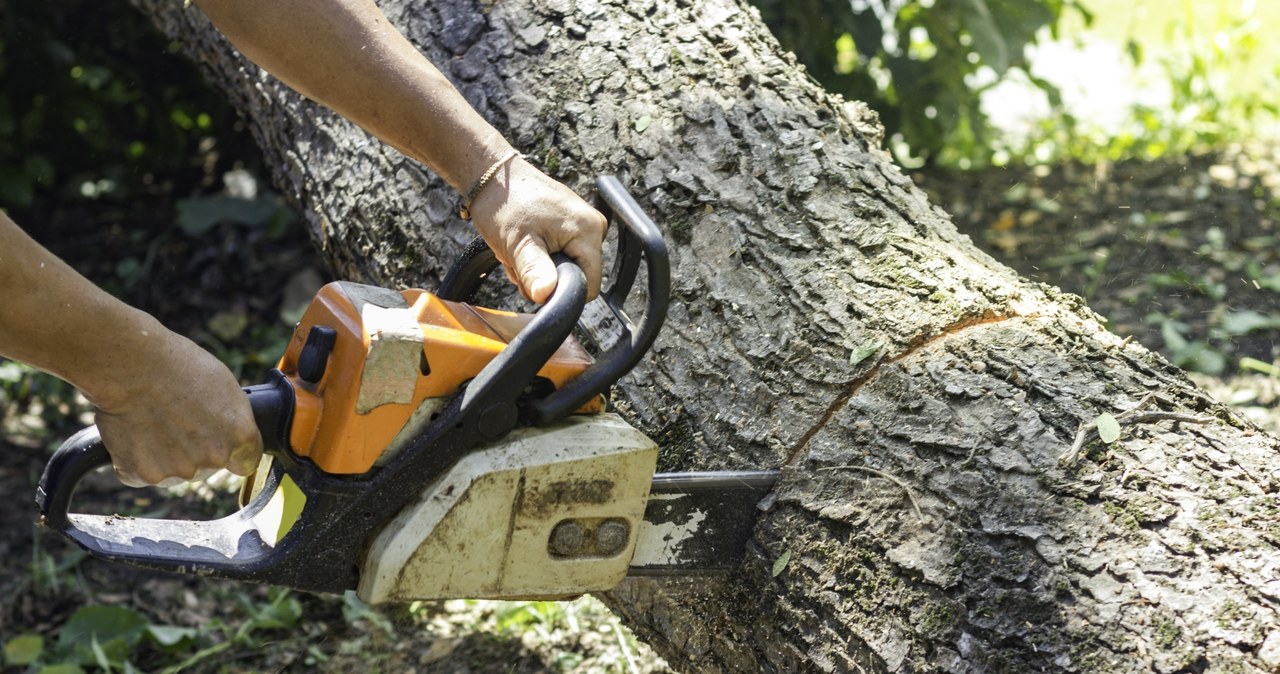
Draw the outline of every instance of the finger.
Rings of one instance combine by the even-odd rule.
[[[122,458],[118,460],[113,456],[113,468],[119,481],[126,486],[134,488],[153,486],[168,477],[164,471],[152,469],[135,469],[127,457]]]
[[[257,469],[261,461],[262,451],[260,438],[257,442],[242,444],[232,451],[227,463],[227,469],[235,475],[244,476],[252,475]]]
[[[503,265],[503,270],[509,282],[518,289],[522,296],[528,301],[532,301],[528,293],[510,266]]]
[[[550,298],[556,287],[557,281],[557,274],[555,266],[542,242],[531,238],[526,238],[515,252],[514,268],[519,280],[520,287],[525,291],[525,295],[538,304],[543,304]]]
[[[574,240],[564,249],[564,253],[574,260],[584,273],[586,279],[588,292],[585,300],[590,301],[596,298],[600,290],[602,275],[600,245],[598,241],[594,246],[579,238]]]
[[[151,483],[138,476],[131,471],[121,466],[113,466],[118,480],[127,487],[137,488],[149,486]]]

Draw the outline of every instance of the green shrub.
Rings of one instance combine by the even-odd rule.
[[[1046,33],[1055,36],[1066,9],[1076,10],[1088,22],[1091,16],[1074,0],[753,0],[781,44],[795,53],[814,78],[831,91],[867,103],[879,112],[899,161],[909,166],[927,162],[964,165],[989,162],[991,129],[979,105],[982,92],[1012,69],[1026,70],[1025,48]],[[1049,83],[1032,80],[1054,99],[1058,95]]]
[[[189,61],[177,53],[177,45],[165,39],[126,3],[65,0],[58,2],[13,2],[0,7],[0,139],[0,204],[22,224],[51,208],[86,201],[117,203],[154,190],[171,189],[181,194],[218,175],[208,163],[220,150],[238,157],[256,154],[219,145],[248,144],[243,134],[230,133],[238,122],[225,100],[215,95]]]

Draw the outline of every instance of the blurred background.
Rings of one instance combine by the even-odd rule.
[[[1280,153],[1280,4],[1245,0],[1085,0],[754,0],[778,40],[831,92],[872,104],[887,129],[886,149],[977,244],[1028,277],[1083,296],[1115,332],[1159,351],[1242,415],[1277,433],[1280,319]],[[107,290],[150,313],[219,356],[246,383],[255,383],[273,365],[306,301],[329,276],[286,200],[272,191],[255,145],[234,113],[172,45],[124,2],[0,2],[0,206],[29,233]],[[592,598],[569,602],[449,602],[373,610],[353,597],[331,598],[139,573],[95,563],[33,526],[28,498],[52,446],[91,418],[85,403],[69,386],[14,362],[0,364],[0,492],[13,496],[1,504],[0,638],[6,672],[146,671],[246,672],[272,670],[651,672],[667,668]],[[225,480],[172,491],[122,490],[106,477],[85,488],[85,502],[128,515],[208,517],[227,511],[232,501]]]

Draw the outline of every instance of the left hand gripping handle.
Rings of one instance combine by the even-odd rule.
[[[111,465],[111,458],[95,426],[91,426],[70,437],[54,454],[46,465],[36,493],[36,503],[43,525],[67,536],[95,556],[145,567],[170,570],[182,567],[198,567],[213,575],[228,577],[251,576],[272,565],[272,558],[286,551],[262,544],[251,520],[269,494],[262,494],[244,509],[218,520],[198,521],[131,518],[70,513],[71,500],[77,486],[88,473],[102,466]],[[276,464],[294,464],[293,470],[307,470],[295,464],[284,445],[293,406],[293,389],[283,375],[273,372],[269,382],[245,389],[267,452],[284,459]]]

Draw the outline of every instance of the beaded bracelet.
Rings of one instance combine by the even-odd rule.
[[[485,171],[476,183],[463,198],[462,204],[459,214],[462,219],[467,220],[471,219],[470,207],[474,200],[502,166],[514,158],[521,155],[519,151],[512,150],[497,161]]]

